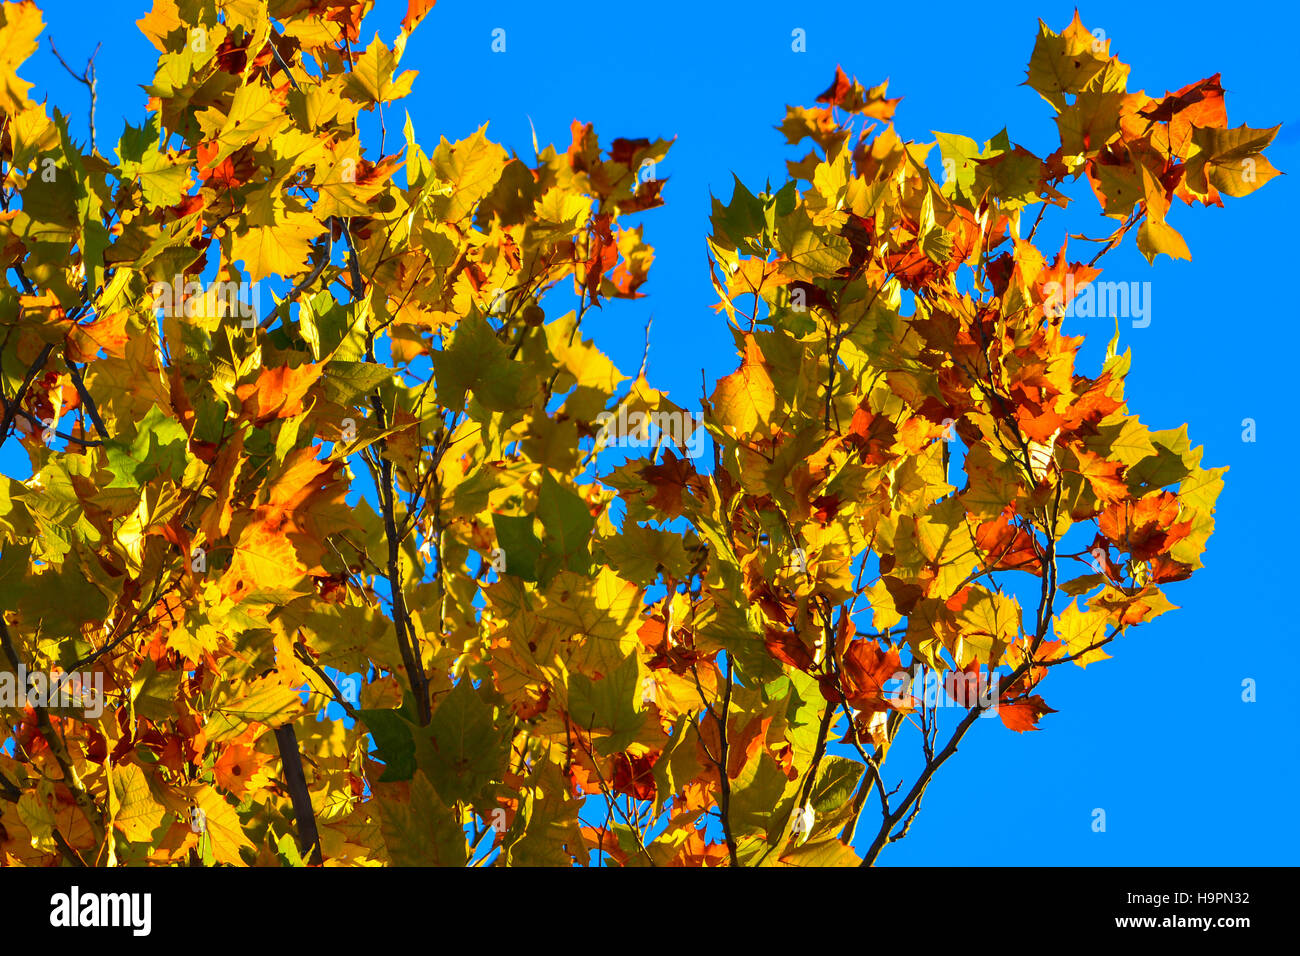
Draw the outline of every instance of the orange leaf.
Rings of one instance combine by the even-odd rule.
[[[84,363],[95,359],[101,349],[110,356],[118,358],[124,357],[127,338],[126,323],[130,313],[126,310],[120,310],[105,316],[100,316],[93,322],[86,325],[74,325],[69,331],[67,349],[67,355],[72,361]]]
[[[1086,449],[1076,448],[1075,453],[1078,458],[1080,474],[1087,478],[1097,498],[1105,504],[1125,499],[1128,495],[1128,487],[1123,479],[1124,465],[1104,458]]]
[[[324,363],[306,363],[296,367],[284,366],[262,369],[256,382],[242,385],[236,389],[236,395],[243,402],[239,413],[259,425],[275,419],[291,417],[304,411],[303,398],[311,387],[321,376],[324,370]]]
[[[401,31],[409,35],[435,5],[436,0],[408,0],[407,11],[401,22]]]
[[[775,408],[775,389],[763,354],[752,334],[746,333],[744,355],[739,369],[719,380],[711,399],[715,417],[732,436],[750,435],[769,419]]]
[[[998,715],[1006,727],[1017,732],[1040,730],[1036,723],[1046,714],[1058,712],[1046,705],[1040,696],[1034,695],[1012,703],[1002,703],[997,707]]]

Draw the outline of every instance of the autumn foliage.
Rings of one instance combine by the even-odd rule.
[[[20,71],[41,42],[42,14],[27,0],[0,6],[0,325],[5,438],[30,457],[31,478],[0,477],[0,668],[102,679],[104,707],[30,703],[0,710],[0,863],[8,865],[839,865],[868,863],[909,828],[932,777],[983,712],[980,733],[1038,730],[1052,668],[1103,661],[1116,639],[1173,608],[1165,590],[1200,569],[1225,468],[1204,468],[1185,427],[1151,430],[1125,404],[1129,356],[1112,343],[1100,368],[1081,368],[1063,313],[1109,251],[1130,238],[1147,257],[1190,258],[1174,210],[1246,195],[1277,174],[1261,153],[1275,131],[1229,127],[1218,75],[1158,96],[1126,91],[1128,68],[1078,22],[1037,34],[1026,79],[1056,114],[1060,147],[1041,158],[1008,137],[903,142],[891,121],[901,102],[840,72],[811,108],[788,107],[780,132],[807,152],[780,187],[714,201],[708,266],[740,359],[701,405],[708,453],[692,459],[681,436],[614,464],[606,421],[621,413],[692,423],[692,411],[616,368],[582,333],[584,315],[642,295],[654,253],[630,219],[661,205],[668,140],[599,138],[575,120],[567,144],[516,155],[478,133],[425,146],[391,104],[420,92],[401,62],[408,37],[433,4],[413,0],[391,48],[363,23],[370,0],[158,1],[138,26],[159,51],[146,110],[108,152],[72,140],[66,115],[35,100]],[[1066,214],[1090,193],[1112,225],[1099,239],[1034,245],[1045,210]],[[899,786],[887,757],[906,741],[924,754],[923,770]],[[917,690],[936,676],[950,690],[972,689],[961,707],[937,707]],[[250,315],[240,294],[256,287],[269,302]]]

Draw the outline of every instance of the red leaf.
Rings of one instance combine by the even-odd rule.
[[[1000,703],[997,710],[999,716],[1006,727],[1017,732],[1040,730],[1036,722],[1045,714],[1058,712],[1045,703],[1040,696],[1035,695],[1010,703]]]
[[[407,12],[401,22],[401,29],[403,33],[410,34],[435,4],[437,0],[408,0]]]
[[[813,655],[803,641],[794,633],[768,625],[765,631],[765,645],[769,653],[779,661],[808,672],[814,664]]]
[[[891,705],[886,698],[885,684],[895,677],[901,670],[898,650],[892,647],[885,651],[881,650],[873,640],[859,639],[852,643],[843,658],[842,677],[847,699],[854,706],[862,710],[876,711],[889,709]]]
[[[841,67],[837,64],[834,82],[830,87],[816,98],[817,102],[829,103],[837,106],[852,88],[852,83]]]

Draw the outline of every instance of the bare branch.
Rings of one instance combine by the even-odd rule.
[[[98,154],[96,139],[97,79],[94,61],[103,43],[98,44],[88,59],[86,69],[80,74],[73,70],[58,51],[51,36],[50,41],[51,51],[72,78],[86,86],[89,94],[89,135],[92,154]]]

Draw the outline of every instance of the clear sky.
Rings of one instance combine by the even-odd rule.
[[[1186,423],[1208,466],[1230,465],[1203,571],[1166,592],[1180,609],[1141,627],[1110,649],[1114,658],[1086,669],[1060,668],[1044,686],[1044,698],[1060,712],[1044,717],[1041,732],[1016,735],[994,720],[980,721],[936,779],[908,839],[884,852],[881,864],[1294,864],[1300,856],[1300,830],[1295,817],[1300,682],[1284,673],[1297,627],[1286,606],[1293,595],[1296,443],[1291,433],[1296,375],[1285,337],[1297,318],[1287,218],[1300,212],[1300,111],[1289,74],[1300,13],[1292,2],[1152,4],[1128,1],[1081,3],[1083,23],[1104,30],[1114,52],[1133,67],[1128,87],[1156,95],[1221,72],[1230,125],[1284,126],[1268,155],[1285,176],[1220,210],[1174,206],[1169,218],[1192,250],[1193,261],[1148,265],[1130,244],[1106,257],[1104,279],[1151,282],[1151,323],[1144,329],[1121,323],[1121,348],[1132,348],[1129,408],[1156,430]],[[583,329],[627,373],[639,366],[646,316],[653,315],[648,378],[684,406],[695,406],[704,368],[709,388],[738,361],[705,270],[710,193],[729,198],[733,171],[752,188],[785,181],[784,160],[797,156],[775,129],[787,103],[808,105],[830,83],[836,63],[869,86],[889,77],[891,96],[904,96],[895,121],[904,138],[931,139],[930,130],[962,133],[982,142],[1007,126],[1013,141],[1043,153],[1054,133],[1051,108],[1022,83],[1039,16],[1058,31],[1072,18],[1071,3],[832,4],[676,2],[580,5],[441,0],[410,41],[402,66],[419,70],[413,93],[389,113],[390,151],[400,141],[403,106],[423,143],[462,138],[488,120],[491,138],[531,156],[530,117],[540,143],[567,145],[571,120],[593,122],[604,143],[617,136],[678,137],[657,175],[667,176],[666,205],[642,218],[657,255],[643,299],[588,316]],[[100,149],[108,153],[129,118],[138,125],[156,53],[133,25],[150,0],[42,0],[48,32],[69,63],[80,66],[98,43]],[[86,133],[85,98],[43,44],[22,74],[72,117],[74,136]],[[1082,371],[1094,374],[1112,323],[1076,318],[1066,328],[1090,337]],[[391,43],[405,3],[383,3],[366,23]],[[1071,221],[1071,231],[1099,236],[1107,225],[1092,205]],[[11,445],[0,456],[6,474],[26,473],[25,461]],[[790,49],[795,28],[806,32],[806,53]],[[505,29],[505,53],[490,49],[495,28]],[[1047,223],[1039,234],[1048,250],[1060,244]],[[1246,679],[1256,682],[1256,703],[1241,700]],[[1097,808],[1106,811],[1106,832],[1091,829]],[[1254,420],[1256,441],[1243,442],[1244,418]]]

